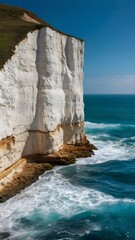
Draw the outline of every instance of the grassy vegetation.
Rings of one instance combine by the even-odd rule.
[[[33,31],[42,27],[47,26],[51,27],[50,25],[42,20],[32,13],[24,9],[16,8],[18,7],[13,7],[6,5],[0,4],[0,69],[4,67],[3,66],[8,59],[10,59],[13,54],[15,49],[15,45],[17,45],[21,40],[25,38],[28,32]],[[36,24],[31,22],[25,21],[20,17],[22,17],[24,13],[25,13],[32,18],[39,22],[41,24]]]
[[[16,7],[8,6],[9,5],[0,4],[0,69],[2,69],[4,64],[6,63],[8,59],[10,59],[14,52],[15,48],[15,47],[19,42],[25,38],[28,32],[36,30],[46,26],[51,28],[63,34],[62,32],[57,30],[34,14],[24,9]],[[21,17],[23,17],[24,13],[26,14],[40,23],[41,24],[37,24],[23,20]],[[64,34],[68,36],[70,35]]]

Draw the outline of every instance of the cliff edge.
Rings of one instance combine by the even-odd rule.
[[[0,48],[1,56],[0,65],[1,69],[0,74],[0,159],[0,178],[1,190],[10,183],[13,176],[24,169],[29,165],[29,171],[26,172],[28,176],[37,162],[39,165],[35,167],[33,175],[38,175],[39,169],[41,164],[41,173],[45,169],[49,169],[53,166],[59,164],[68,164],[74,162],[76,157],[89,156],[93,153],[94,146],[87,141],[84,131],[84,115],[83,92],[83,72],[84,50],[84,45],[83,41],[71,36],[61,33],[34,15],[25,10],[7,6],[0,4],[0,19],[2,19],[2,34],[0,37]],[[11,34],[13,38],[9,37],[10,34],[6,28],[8,17],[10,20],[11,26]]]

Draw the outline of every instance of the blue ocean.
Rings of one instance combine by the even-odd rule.
[[[73,165],[58,167],[40,176],[38,181],[24,190],[19,194],[4,203],[0,204],[0,239],[17,240],[114,240],[135,240],[135,95],[84,95],[85,109],[85,130],[89,139],[98,149],[93,157],[84,159],[80,159]]]

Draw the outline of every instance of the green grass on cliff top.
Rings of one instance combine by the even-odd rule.
[[[13,7],[6,5],[0,4],[0,69],[2,69],[5,62],[9,59],[10,59],[14,52],[15,48],[15,47],[19,42],[25,38],[28,32],[33,31],[42,27],[47,26],[52,28],[49,24],[45,22],[32,13],[24,9],[16,8],[18,7]],[[32,18],[39,22],[41,24],[38,24],[26,21],[21,18],[24,14],[25,13]]]
[[[16,7],[0,4],[0,69],[2,69],[7,60],[11,58],[11,57],[14,53],[15,47],[18,43],[26,37],[27,33],[43,27],[49,27],[59,32],[68,36],[71,36],[69,35],[64,33],[54,28],[46,22],[44,21],[34,14],[24,9]],[[24,13],[28,15],[30,17],[39,22],[38,24],[36,23],[29,22],[22,19],[21,17],[23,17]],[[78,39],[82,42],[84,40]]]

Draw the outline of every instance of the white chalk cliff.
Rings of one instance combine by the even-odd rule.
[[[83,64],[84,46],[83,41],[60,33],[48,27],[44,27],[42,28],[28,33],[26,38],[17,45],[13,56],[5,64],[0,72],[0,172],[1,172],[16,162],[23,156],[35,154],[46,154],[60,149],[63,144],[74,144],[82,141],[84,134],[84,128],[83,124],[84,118],[83,89]]]

